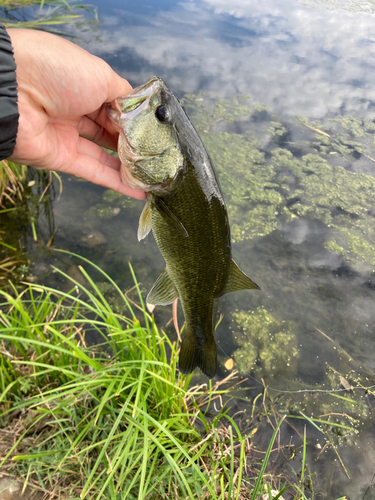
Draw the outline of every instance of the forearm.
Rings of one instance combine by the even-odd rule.
[[[9,36],[3,25],[0,24],[0,160],[11,156],[15,148],[19,117],[17,101],[17,91],[16,66],[13,55],[13,50]]]

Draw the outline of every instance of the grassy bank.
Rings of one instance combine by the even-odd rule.
[[[109,277],[105,276],[121,296],[128,311],[127,318],[114,312],[87,273],[82,269],[87,286],[72,282],[73,290],[67,294],[41,286],[30,286],[22,293],[15,296],[2,292],[0,400],[3,450],[0,471],[15,475],[48,493],[51,498],[171,498],[225,498],[249,498],[244,475],[246,464],[246,439],[222,406],[217,412],[212,405],[228,391],[219,386],[189,388],[190,377],[176,377],[177,346],[170,341],[146,312],[140,295],[141,314]],[[101,345],[87,346],[85,338],[89,331],[104,338]]]
[[[304,500],[304,463],[299,483],[291,487],[265,473],[272,446],[282,420],[278,423],[263,460],[257,464],[249,462],[250,435],[244,435],[229,414],[231,403],[229,398],[230,386],[236,384],[233,375],[212,387],[204,385],[191,387],[191,377],[176,375],[178,347],[156,326],[153,318],[147,313],[136,281],[137,303],[130,301],[111,279],[87,260],[83,259],[84,268],[92,266],[109,282],[122,300],[127,311],[126,316],[119,315],[110,306],[85,269],[80,267],[86,285],[72,281],[72,290],[68,293],[37,285],[29,285],[21,294],[2,292],[0,347],[1,376],[0,381],[0,472],[19,477],[32,486],[45,492],[48,498],[126,499],[262,499],[266,491],[276,500],[288,488],[293,498]],[[87,345],[85,337],[89,334],[102,338],[101,345]],[[307,441],[302,448],[304,462]]]

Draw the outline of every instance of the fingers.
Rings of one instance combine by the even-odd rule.
[[[112,102],[115,98],[121,97],[129,93],[132,89],[132,87],[127,80],[126,80],[113,71],[111,67],[102,61],[105,65],[107,81],[107,95],[103,105],[97,110],[87,115],[89,118],[103,127],[111,133],[117,135],[117,133],[105,109],[104,104]]]
[[[113,125],[107,113],[104,105],[102,105],[99,109],[87,115],[88,118],[110,132],[112,134],[116,136],[118,136],[118,134]]]
[[[114,135],[110,131],[106,130],[109,127],[105,126],[110,124],[109,119],[105,124],[103,121],[95,123],[90,117],[90,116],[83,116],[80,121],[77,128],[80,136],[99,145],[99,146],[107,148],[113,151],[117,151],[118,134]]]
[[[74,162],[64,171],[69,174],[79,177],[88,181],[113,190],[125,195],[138,199],[143,200],[146,196],[144,192],[139,190],[134,190],[122,182],[120,174],[120,161],[104,151],[97,145],[84,138],[79,138],[78,153]]]
[[[112,169],[116,170],[120,170],[121,163],[119,159],[104,151],[100,146],[89,140],[82,137],[80,137],[78,141],[77,149],[78,153],[92,158],[93,159]]]

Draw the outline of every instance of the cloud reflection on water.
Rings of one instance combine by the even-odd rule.
[[[229,3],[223,0],[185,1],[171,6],[168,10],[156,12],[152,16],[139,14],[118,7],[112,12],[100,5],[99,14],[104,23],[101,32],[102,41],[91,41],[86,48],[106,58],[117,70],[135,84],[139,84],[155,73],[165,78],[169,86],[181,94],[187,92],[208,91],[219,96],[250,94],[256,102],[265,102],[272,110],[291,115],[298,114],[312,118],[322,118],[340,113],[352,113],[358,116],[375,117],[375,89],[372,81],[375,68],[373,25],[375,18],[372,14],[339,10],[332,11],[307,8],[293,0],[269,0],[265,2],[234,0]]]

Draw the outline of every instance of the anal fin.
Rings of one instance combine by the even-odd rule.
[[[168,305],[174,302],[177,297],[178,299],[178,293],[168,273],[167,267],[165,268],[156,281],[147,296],[146,302],[153,305]]]
[[[227,293],[240,290],[249,289],[260,289],[260,287],[249,278],[238,266],[232,258],[231,263],[230,274],[228,282],[225,289],[224,293]]]

